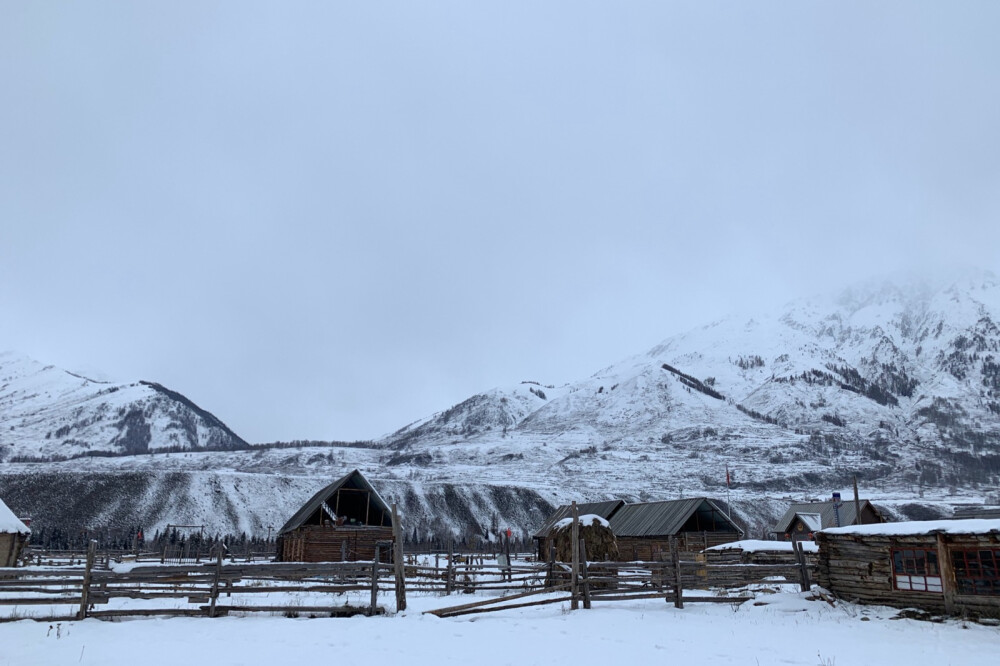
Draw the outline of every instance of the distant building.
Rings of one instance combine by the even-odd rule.
[[[12,567],[16,565],[19,556],[30,535],[30,530],[9,508],[4,502],[0,499],[0,567]]]
[[[372,561],[377,543],[393,541],[391,509],[375,489],[357,469],[318,492],[295,513],[278,532],[278,560],[283,561],[297,561],[314,562],[352,560]],[[380,550],[380,561],[392,561],[392,548],[385,547]]]
[[[867,500],[859,500],[860,518],[857,513],[853,499],[846,501],[833,501],[802,503],[793,504],[775,525],[772,531],[776,539],[790,541],[811,540],[816,532],[822,529],[845,526],[884,523],[886,520],[879,510]]]
[[[724,510],[709,497],[631,504],[627,504],[617,511],[610,519],[611,528],[617,537],[621,560],[659,560],[669,551],[671,539],[675,540],[679,549],[687,551],[699,551],[712,546],[739,540],[744,531],[734,523]]]
[[[740,539],[743,532],[711,498],[696,498],[628,504],[621,500],[578,504],[579,515],[594,514],[606,519],[617,540],[620,561],[660,559],[669,550],[672,539],[681,550],[694,551]],[[571,515],[571,505],[565,505],[558,508],[535,534],[539,559],[547,559],[551,529],[558,521]]]

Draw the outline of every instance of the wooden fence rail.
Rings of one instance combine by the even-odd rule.
[[[297,563],[228,562],[219,556],[200,564],[144,565],[140,563],[118,570],[101,569],[101,556],[89,553],[82,566],[37,566],[0,569],[0,606],[72,606],[79,610],[60,619],[133,615],[162,615],[215,616],[235,612],[281,612],[289,614],[369,615],[385,611],[377,606],[378,594],[398,591],[400,579],[392,564],[367,562]],[[506,566],[467,560],[461,564],[454,556],[437,567],[412,563],[400,567],[405,588],[412,592],[446,594],[457,592],[505,592],[527,596],[565,590],[585,604],[625,599],[664,598],[681,608],[686,601],[731,601],[746,598],[733,596],[693,597],[682,592],[693,589],[738,589],[754,583],[795,583],[807,589],[817,567],[802,558],[756,564],[736,561],[732,558],[704,558],[658,562],[586,562],[579,569],[577,586],[573,586],[571,566],[555,562]],[[272,593],[302,593],[331,596],[329,605],[253,604],[248,599]],[[100,608],[115,599],[182,600],[187,606],[156,608]],[[362,599],[371,593],[371,602],[345,606],[345,595],[351,593]],[[228,603],[235,594],[241,601]],[[530,601],[524,604],[550,603]]]

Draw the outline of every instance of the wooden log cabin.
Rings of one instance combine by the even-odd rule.
[[[857,506],[853,500],[841,501],[839,493],[835,493],[833,500],[821,502],[806,502],[792,504],[771,530],[778,541],[798,541],[812,540],[815,533],[822,529],[858,525],[882,523],[887,521],[880,511],[867,500],[858,500]]]
[[[697,552],[709,547],[738,540],[743,532],[712,499],[702,497],[686,499],[628,504],[621,500],[578,504],[579,515],[594,514],[606,519],[617,540],[620,561],[657,561],[669,552],[671,539],[676,542],[680,550]],[[550,533],[557,522],[571,515],[571,505],[565,505],[558,508],[534,535],[540,560],[549,558]]]
[[[918,521],[826,529],[815,534],[819,549],[818,583],[845,600],[907,608],[918,608],[931,613],[1000,618],[1000,519],[969,519],[965,520]]]
[[[30,530],[9,508],[4,502],[0,499],[0,567],[11,567],[15,566],[22,550],[30,534]]]
[[[370,561],[374,559],[376,544],[390,542],[393,538],[391,509],[360,471],[355,469],[344,477],[320,490],[294,514],[278,532],[277,560],[283,561],[323,562],[328,561]],[[392,562],[392,548],[382,547],[380,551],[380,561]]]
[[[620,561],[654,561],[663,559],[670,549],[670,543],[673,539],[680,550],[698,552],[708,547],[739,540],[744,532],[711,498],[702,497],[685,499],[631,504],[625,504],[609,518],[610,526],[618,541]]]

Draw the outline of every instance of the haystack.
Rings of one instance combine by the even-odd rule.
[[[617,559],[619,552],[616,538],[609,525],[608,521],[595,514],[580,515],[580,526],[579,535],[585,542],[586,553],[585,560],[590,561],[605,561]],[[566,518],[554,524],[550,537],[556,549],[556,560],[564,562],[572,561],[572,518]]]

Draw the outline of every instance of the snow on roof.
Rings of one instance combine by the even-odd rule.
[[[0,533],[13,533],[30,534],[30,529],[22,523],[2,500],[0,500]]]
[[[600,516],[595,514],[587,514],[579,517],[579,520],[582,527],[596,523],[604,527],[608,527],[611,525],[607,520]],[[553,529],[558,530],[572,524],[573,520],[571,517],[560,520],[554,524]]]
[[[1000,519],[955,519],[951,520],[921,521],[912,521],[874,524],[823,529],[824,534],[842,534],[884,536],[918,535],[942,533],[951,534],[981,534],[995,532],[1000,532]]]
[[[793,541],[787,541],[743,540],[707,548],[706,550],[741,550],[745,552],[793,552]],[[818,552],[818,547],[816,543],[809,541],[802,541],[803,548],[805,552]]]
[[[810,513],[802,512],[797,514],[809,531],[812,532],[819,531],[822,527],[821,513]]]

